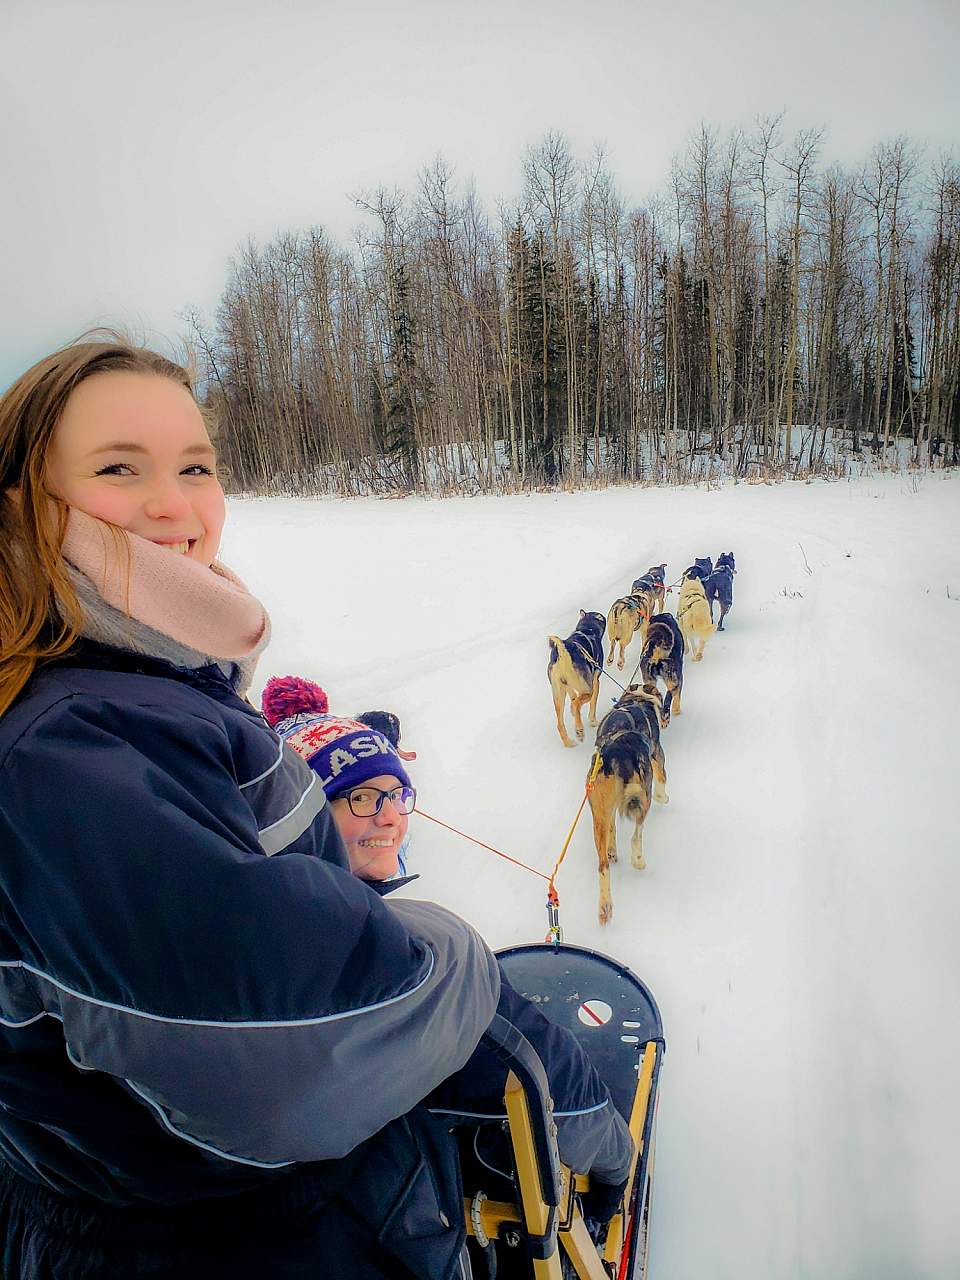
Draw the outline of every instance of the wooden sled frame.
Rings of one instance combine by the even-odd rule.
[[[467,1233],[484,1246],[512,1232],[519,1235],[531,1261],[534,1280],[563,1280],[562,1249],[580,1280],[610,1280],[611,1276],[640,1280],[646,1273],[648,1215],[653,1163],[657,1083],[664,1044],[659,1040],[648,1041],[643,1048],[628,1126],[634,1141],[634,1153],[622,1207],[611,1219],[602,1251],[594,1244],[582,1215],[576,1193],[589,1190],[589,1176],[575,1175],[560,1161],[548,1085],[542,1064],[529,1043],[511,1024],[497,1015],[483,1040],[510,1067],[504,1097],[520,1204],[491,1200],[481,1193],[463,1200]],[[635,1215],[641,1215],[631,1244],[630,1236]],[[623,1257],[626,1239],[629,1255]]]

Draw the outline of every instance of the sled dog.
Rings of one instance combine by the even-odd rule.
[[[663,700],[662,719],[665,728],[672,715],[681,713],[681,698],[683,679],[684,638],[676,620],[671,613],[665,612],[652,617],[649,622],[640,661],[640,670],[644,684],[656,683],[658,679],[663,681],[667,692]]]
[[[664,590],[662,585],[651,570],[646,573],[633,581],[631,588],[631,594],[635,595],[643,601],[645,617],[641,639],[645,639],[646,626],[650,618],[656,613],[660,611]]]
[[[718,557],[714,570],[704,582],[704,587],[711,614],[713,620],[713,606],[715,599],[719,604],[720,613],[717,630],[722,632],[724,619],[731,609],[733,601],[733,577],[736,572],[734,552],[726,552]]]
[[[705,581],[713,571],[713,561],[708,557],[699,557],[683,572],[683,578],[694,577]]]
[[[558,731],[565,747],[575,746],[567,734],[564,722],[565,699],[569,697],[572,708],[577,739],[582,741],[584,734],[580,710],[585,703],[589,703],[589,723],[593,726],[597,725],[596,712],[600,675],[603,664],[603,637],[606,623],[602,613],[581,611],[578,624],[573,633],[564,640],[552,635],[548,637],[549,657],[547,672],[553,696]]]
[[[641,630],[641,640],[645,631],[645,625],[650,614],[649,599],[647,593],[637,593],[620,598],[612,605],[607,617],[607,631],[609,642],[609,652],[606,660],[608,664],[612,661],[616,646],[619,645],[618,669],[622,670],[624,666],[625,652],[636,632]]]
[[[677,612],[677,620],[684,638],[686,649],[690,651],[693,661],[702,661],[706,640],[715,630],[705,592],[703,579],[689,570],[685,574],[681,584]]]
[[[648,682],[641,686],[631,685],[601,722],[597,733],[595,753],[588,780],[599,762],[599,767],[588,793],[593,820],[599,870],[599,919],[601,926],[610,922],[613,913],[609,865],[617,860],[617,816],[633,819],[635,827],[631,842],[631,863],[639,870],[645,866],[641,831],[653,798],[667,804],[665,763],[660,738],[662,719],[662,697],[655,683]]]
[[[648,617],[658,611],[656,605],[658,597],[657,581],[648,573],[634,580],[631,589],[631,593],[642,597],[646,602]]]
[[[649,568],[645,576],[653,580],[655,597],[652,603],[651,613],[663,612],[665,600],[665,583],[666,563]]]

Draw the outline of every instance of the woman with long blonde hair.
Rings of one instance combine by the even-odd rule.
[[[557,1100],[560,1150],[567,1163],[613,1188],[627,1176],[630,1135],[576,1041],[501,982],[496,960],[470,926],[433,903],[385,900],[351,872],[317,773],[263,721],[244,696],[270,632],[264,607],[216,557],[226,511],[215,451],[186,369],[156,353],[113,339],[78,343],[37,363],[0,398],[0,1271],[6,1280],[279,1280],[323,1276],[368,1280],[443,1280],[466,1273],[461,1189],[452,1135],[421,1101],[430,1093],[452,1108],[499,1111],[506,1069],[477,1043],[497,1010],[521,1029],[542,1056]],[[383,739],[374,783],[404,779],[394,747]],[[352,796],[355,838],[372,798]],[[337,762],[352,759],[349,734]]]
[[[423,1148],[446,1149],[450,1136],[418,1104],[428,1091],[466,1062],[496,1009],[500,983],[495,960],[469,925],[430,903],[385,902],[350,873],[318,779],[243,698],[270,631],[263,605],[216,559],[225,512],[214,447],[185,368],[155,353],[113,339],[80,342],[37,363],[0,398],[0,1269],[6,1280],[129,1280],[134,1277],[448,1276],[464,1242],[457,1181],[421,1174]]]

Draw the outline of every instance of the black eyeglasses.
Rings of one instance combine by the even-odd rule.
[[[402,814],[410,814],[414,809],[416,801],[416,790],[409,786],[400,786],[388,791],[362,785],[340,795],[334,799],[346,800],[352,814],[357,817],[371,817],[380,813],[384,800],[389,799],[395,810]]]

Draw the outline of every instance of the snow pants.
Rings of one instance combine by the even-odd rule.
[[[460,1175],[455,1143],[444,1125],[419,1107],[369,1139],[343,1160],[301,1166],[289,1175],[252,1192],[170,1206],[144,1205],[116,1207],[85,1197],[67,1197],[27,1180],[0,1163],[0,1272],[5,1280],[236,1280],[434,1280],[468,1280]]]

